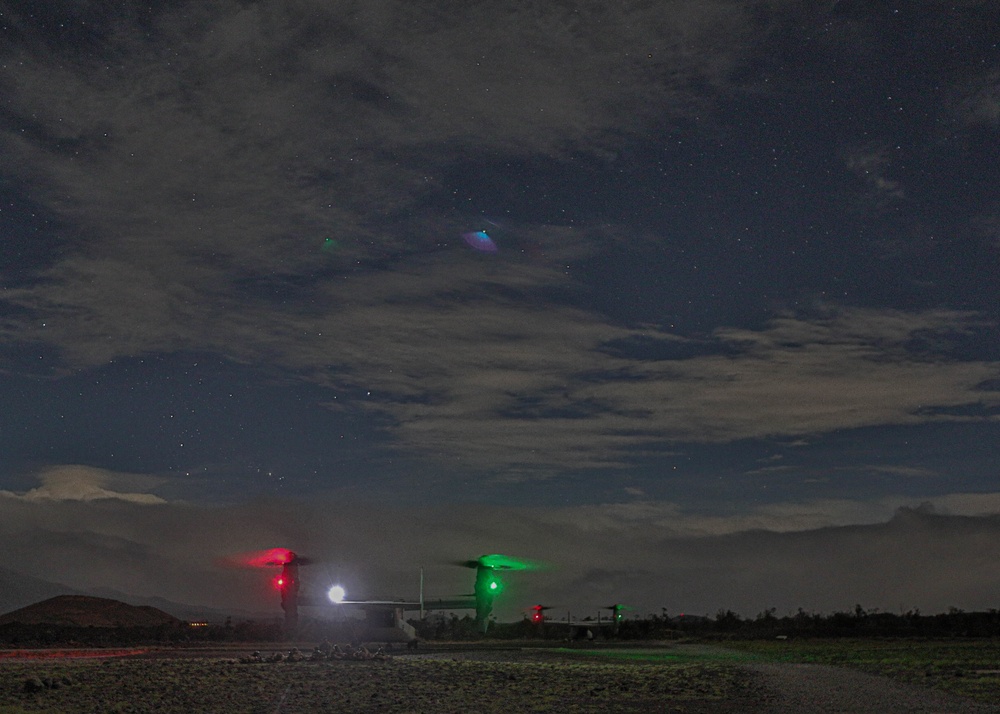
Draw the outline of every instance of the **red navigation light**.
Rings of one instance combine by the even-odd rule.
[[[283,589],[286,583],[285,578],[281,576],[279,576],[274,579],[275,588],[279,589]]]

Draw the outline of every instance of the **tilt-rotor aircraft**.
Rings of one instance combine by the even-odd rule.
[[[275,548],[270,550],[241,556],[235,559],[239,563],[253,567],[280,567],[281,571],[273,581],[281,595],[281,605],[284,611],[284,626],[286,635],[293,635],[298,629],[298,612],[300,607],[320,607],[324,608],[353,606],[363,610],[369,629],[377,630],[379,636],[370,638],[383,641],[398,640],[412,641],[416,639],[415,631],[405,620],[405,612],[420,611],[421,619],[426,610],[475,610],[477,625],[482,633],[486,633],[495,598],[503,591],[503,582],[499,574],[504,572],[532,570],[538,567],[533,563],[498,554],[483,555],[474,560],[460,561],[453,564],[476,570],[472,594],[451,599],[426,599],[423,594],[422,581],[418,598],[407,600],[347,600],[343,587],[334,584],[324,596],[302,590],[299,569],[314,562],[284,548]]]

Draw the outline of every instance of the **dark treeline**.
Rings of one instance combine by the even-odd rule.
[[[967,612],[953,607],[944,613],[925,615],[916,610],[898,614],[865,609],[859,604],[851,611],[824,615],[802,611],[779,617],[773,608],[760,613],[755,618],[744,618],[730,611],[721,611],[713,618],[672,618],[670,623],[682,633],[706,636],[735,637],[865,637],[1000,637],[1000,611],[994,609],[984,612]],[[646,624],[628,621],[629,629],[641,630],[654,625],[657,618],[653,618]]]
[[[195,627],[185,624],[142,627],[87,627],[45,624],[6,623],[0,626],[0,646],[20,648],[71,647],[113,647],[161,644],[179,644],[203,642],[225,642],[282,641],[283,635],[280,623],[245,621],[234,624],[228,621],[225,625],[208,625]]]
[[[852,611],[827,614],[810,613],[800,610],[794,614],[778,616],[775,609],[769,609],[753,617],[743,617],[731,611],[719,611],[715,617],[652,614],[646,617],[630,617],[617,622],[577,621],[571,626],[558,622],[532,623],[528,619],[511,623],[492,623],[487,637],[498,639],[580,639],[665,640],[695,637],[713,639],[767,639],[779,637],[958,637],[1000,637],[1000,611],[968,612],[953,608],[945,613],[924,615],[917,611],[896,614],[864,609],[859,604]],[[472,617],[411,621],[421,638],[429,640],[473,640],[482,638]]]
[[[569,625],[554,621],[535,623],[527,619],[507,623],[491,622],[487,636],[481,633],[474,618],[455,616],[411,621],[420,639],[431,641],[521,640],[530,639],[563,640],[666,640],[688,638],[717,639],[744,639],[862,637],[990,638],[1000,636],[1000,611],[967,612],[954,608],[945,613],[924,615],[917,611],[896,614],[865,609],[858,604],[852,611],[818,614],[801,611],[781,616],[772,608],[750,618],[722,609],[713,617],[652,614],[644,618],[632,616],[615,623],[584,620]],[[0,624],[0,647],[17,648],[71,647],[110,647],[167,644],[179,645],[218,642],[280,642],[286,638],[279,621],[262,622],[250,620],[235,622],[229,620],[224,624],[209,624],[195,627],[187,624],[149,627],[83,627],[13,623]],[[298,638],[309,640],[351,641],[359,638],[344,624],[308,619],[299,630]]]

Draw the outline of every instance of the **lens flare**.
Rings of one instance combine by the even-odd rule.
[[[495,253],[499,250],[496,245],[490,237],[485,231],[476,231],[463,234],[463,238],[467,244],[473,248],[482,252]]]

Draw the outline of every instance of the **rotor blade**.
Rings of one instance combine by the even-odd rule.
[[[286,548],[271,548],[271,549],[238,553],[218,559],[217,563],[223,567],[256,568],[282,566],[294,561],[300,564],[306,564],[311,561],[299,557],[292,551]]]
[[[454,565],[461,567],[472,568],[477,568],[479,565],[478,561],[474,560],[467,560],[463,561],[449,561],[449,564]]]
[[[496,570],[515,570],[519,571],[530,570],[536,570],[540,568],[539,564],[532,561],[522,559],[518,559],[502,554],[490,554],[480,556],[475,562],[481,566]]]

